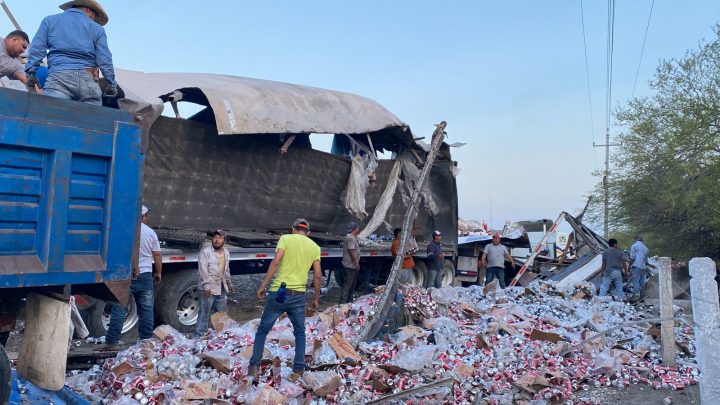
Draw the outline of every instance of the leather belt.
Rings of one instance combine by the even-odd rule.
[[[300,291],[288,289],[286,291],[287,296],[288,295],[304,295],[307,293],[304,291]]]

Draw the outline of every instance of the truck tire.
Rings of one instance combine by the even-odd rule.
[[[112,303],[108,301],[97,299],[95,304],[85,309],[80,311],[81,315],[91,337],[98,337],[105,336],[109,326]],[[122,328],[121,333],[124,334],[135,328],[138,323],[138,316],[136,304],[134,299],[131,295],[128,304],[128,312]]]
[[[200,298],[200,290],[198,284],[198,277],[197,270],[193,268],[178,271],[164,276],[158,289],[155,301],[155,315],[161,324],[167,324],[179,331],[185,333],[193,332],[199,312]]]
[[[427,278],[427,268],[425,262],[421,260],[416,260],[415,265],[412,271],[410,283],[417,286],[423,287],[425,279]]]
[[[8,404],[10,396],[11,391],[12,377],[11,366],[10,361],[5,350],[4,346],[0,346],[0,404],[4,405]]]
[[[455,281],[455,267],[452,261],[448,260],[444,260],[441,286],[444,287],[454,285]]]

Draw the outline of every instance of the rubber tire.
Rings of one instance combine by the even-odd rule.
[[[89,333],[89,337],[101,337],[107,335],[107,330],[102,321],[104,315],[104,311],[107,301],[96,299],[96,303],[86,309],[80,310],[81,316],[86,325]],[[137,328],[138,321],[136,318],[131,328],[121,334],[124,335]],[[137,311],[136,305],[131,306]],[[133,300],[132,296],[128,299]],[[126,327],[123,324],[123,329]]]
[[[455,286],[455,267],[452,261],[448,260],[444,260],[443,266],[443,270],[442,287],[449,286]]]
[[[428,276],[427,266],[424,261],[420,260],[415,260],[415,265],[413,269],[413,273],[411,277],[410,283],[417,286],[422,287],[425,280]]]
[[[188,325],[181,323],[178,317],[177,310],[181,294],[189,288],[193,286],[198,286],[198,276],[196,268],[178,270],[163,276],[162,280],[156,291],[155,304],[155,316],[158,322],[156,325],[167,324],[179,331],[183,333],[189,333],[194,332],[195,323]]]
[[[4,346],[0,346],[0,404],[4,405],[8,404],[11,392],[12,384],[12,374],[10,361],[5,350]]]

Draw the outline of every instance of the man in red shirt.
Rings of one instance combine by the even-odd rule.
[[[405,284],[410,281],[414,264],[413,254],[418,249],[413,237],[408,242],[408,248],[405,254],[400,271],[399,280],[401,284]],[[394,238],[392,243],[391,250],[393,258],[397,256],[399,248],[401,228],[394,229]]]

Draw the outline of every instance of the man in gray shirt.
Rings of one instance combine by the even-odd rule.
[[[428,259],[426,263],[428,272],[427,278],[424,282],[424,287],[427,288],[431,287],[440,288],[442,285],[442,279],[444,255],[441,243],[442,235],[440,231],[436,230],[432,234],[433,240],[428,245],[426,250]]]
[[[4,38],[0,37],[0,77],[8,77],[12,79],[19,80],[23,83],[26,83],[26,76],[24,72],[24,64],[17,59],[27,48],[29,43],[29,37],[24,31],[17,30],[11,32]]]
[[[499,233],[495,233],[492,239],[492,243],[486,246],[481,258],[481,267],[486,267],[486,276],[485,283],[486,285],[490,283],[497,277],[500,287],[504,289],[506,287],[504,270],[505,266],[505,260],[509,260],[514,268],[514,260],[505,246],[500,244],[501,237]]]
[[[347,226],[347,233],[344,240],[343,249],[343,258],[342,262],[343,268],[342,278],[343,282],[340,298],[340,304],[347,303],[351,301],[352,294],[354,290],[357,275],[360,270],[360,246],[356,235],[359,231],[358,225],[354,220]]]
[[[601,270],[603,274],[600,290],[600,296],[607,296],[610,285],[614,283],[614,295],[615,299],[622,301],[624,296],[623,287],[623,274],[628,275],[628,258],[625,252],[617,248],[617,239],[610,239],[608,242],[610,247],[603,252]]]
[[[644,244],[642,236],[638,235],[635,238],[635,243],[631,246],[630,253],[630,261],[631,283],[633,290],[633,299],[637,300],[641,298],[643,292],[646,279],[645,275],[646,273],[649,250],[645,244]]]

